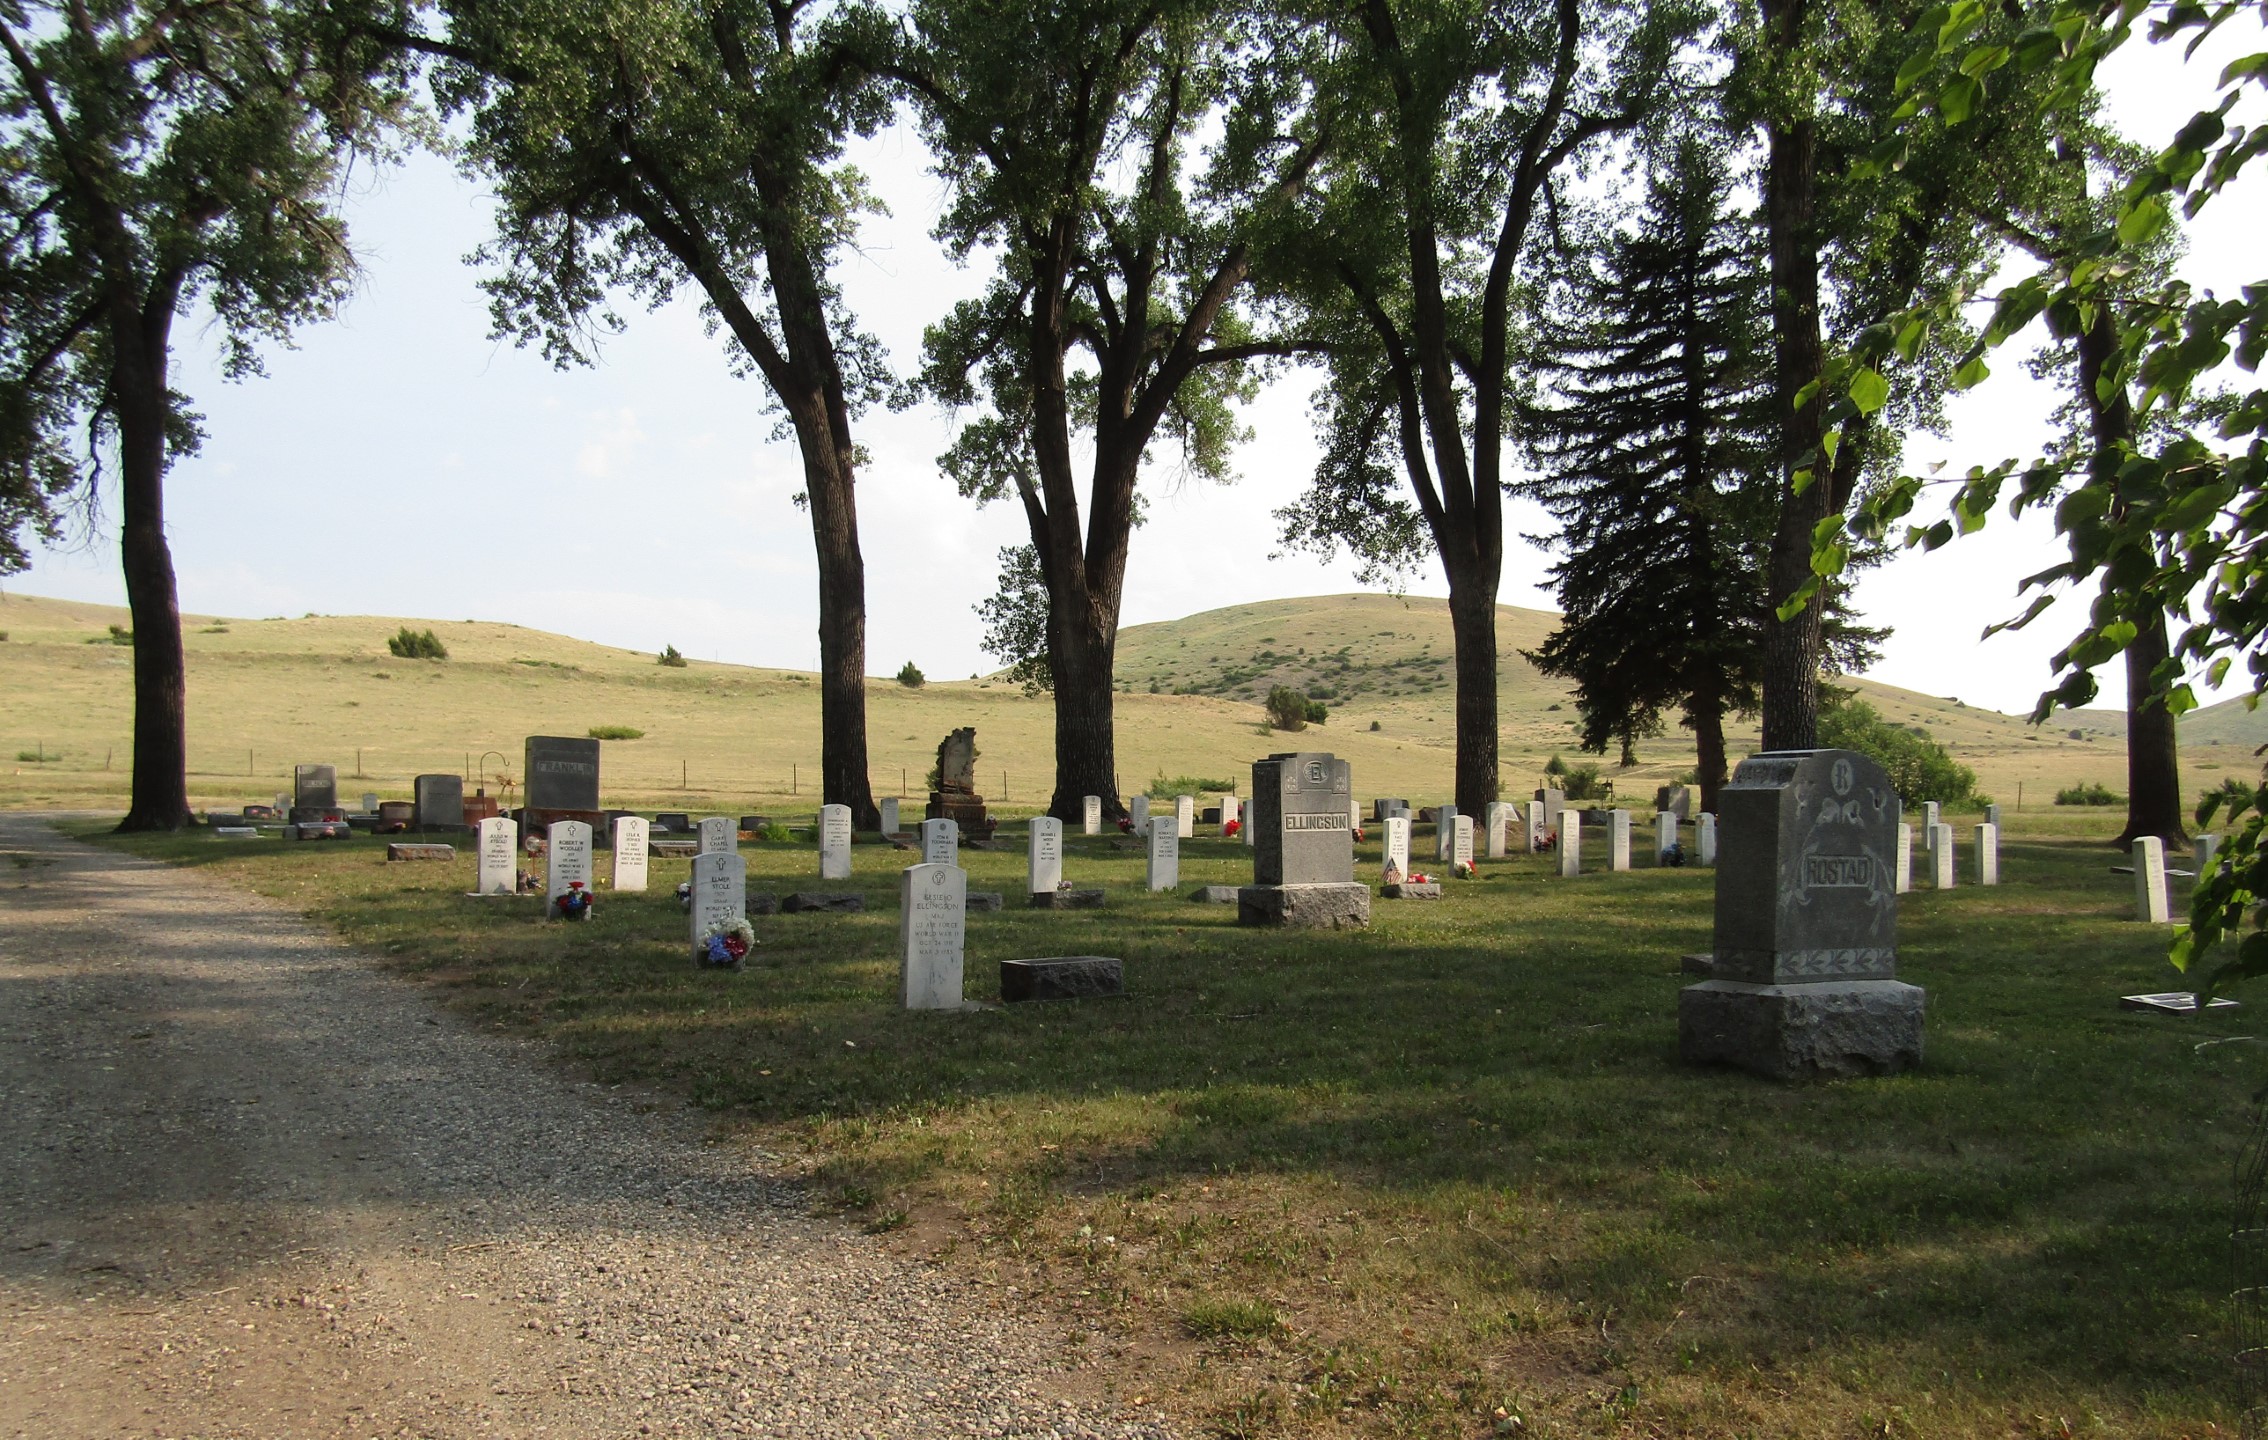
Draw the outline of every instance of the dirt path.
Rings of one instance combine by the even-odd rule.
[[[26,817],[0,816],[0,1437],[84,1436],[1163,1436],[1157,1421],[1059,1400],[1060,1337],[820,1217],[741,1151],[704,1145],[685,1122],[636,1113],[624,1096],[564,1078],[527,1047],[474,1034],[281,909],[208,878],[79,846]]]

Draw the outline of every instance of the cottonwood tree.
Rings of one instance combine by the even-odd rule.
[[[888,383],[878,345],[856,328],[828,268],[870,204],[859,175],[841,161],[845,138],[883,124],[889,104],[849,53],[873,49],[878,19],[857,7],[835,12],[794,0],[760,4],[742,0],[453,0],[440,6],[440,30],[392,33],[395,43],[439,58],[435,85],[446,109],[470,116],[466,158],[496,189],[498,236],[484,249],[495,329],[565,365],[592,361],[597,340],[623,326],[613,303],[624,296],[656,308],[690,285],[720,330],[735,373],[758,375],[798,447],[818,563],[823,799],[848,806],[860,828],[879,823],[867,771],[864,571],[857,526],[855,417]]]
[[[1023,509],[1047,599],[1046,664],[1054,698],[1056,776],[1050,814],[1075,820],[1087,794],[1102,796],[1107,814],[1124,813],[1116,785],[1113,673],[1121,598],[1144,466],[1169,446],[1186,476],[1230,479],[1236,404],[1252,392],[1255,363],[1299,349],[1296,341],[1258,333],[1241,305],[1264,232],[1281,223],[1325,142],[1294,66],[1266,72],[1262,59],[1289,60],[1296,37],[1259,35],[1254,12],[1205,0],[916,0],[908,12],[905,42],[885,68],[907,88],[950,195],[937,235],[956,257],[992,256],[997,267],[987,289],[929,330],[924,388],[951,406],[972,411],[941,463],[964,495],[982,502],[1013,498]]]
[[[1327,384],[1318,403],[1326,453],[1307,496],[1281,513],[1287,543],[1328,556],[1345,546],[1364,563],[1366,577],[1412,564],[1424,548],[1437,556],[1447,577],[1456,653],[1456,804],[1476,814],[1499,795],[1496,601],[1504,559],[1505,446],[1517,378],[1514,329],[1522,268],[1545,237],[1545,214],[1574,165],[1602,138],[1632,130],[1664,104],[1674,84],[1673,56],[1701,21],[1691,6],[1574,0],[1525,7],[1479,0],[1423,4],[1371,0],[1316,11],[1313,86],[1334,99],[1334,144],[1273,259],[1307,326],[1331,345]]]
[[[385,12],[297,0],[210,0],[206,3],[19,4],[0,11],[0,441],[0,560],[21,565],[20,527],[52,528],[52,500],[74,486],[93,504],[116,476],[123,576],[132,615],[134,696],[133,793],[122,831],[173,830],[192,823],[187,794],[186,679],[175,576],[165,522],[165,479],[173,463],[196,450],[203,433],[172,373],[174,324],[200,307],[215,321],[231,378],[258,373],[260,343],[286,341],[293,326],[331,314],[355,268],[336,202],[349,157],[379,153],[404,106],[403,66],[362,34],[361,23]]]

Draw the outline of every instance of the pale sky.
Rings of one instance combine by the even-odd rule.
[[[690,299],[633,319],[594,368],[555,372],[538,355],[487,339],[486,304],[464,259],[489,233],[485,197],[441,160],[423,158],[357,182],[348,215],[366,275],[338,321],[302,330],[297,349],[270,353],[267,379],[224,383],[211,335],[193,323],[178,330],[177,381],[207,417],[208,444],[169,479],[169,528],[185,611],[251,617],[324,613],[507,621],[648,651],[669,643],[696,657],[811,670],[817,665],[815,560],[807,518],[789,500],[802,486],[793,442],[773,443],[760,380],[734,380]],[[854,432],[873,457],[859,481],[861,536],[868,569],[868,670],[880,676],[910,658],[936,679],[992,670],[972,607],[994,591],[998,548],[1025,539],[1018,509],[963,502],[934,465],[950,434],[947,418],[930,408],[869,414]],[[1233,487],[1148,481],[1150,522],[1135,536],[1122,618],[1131,625],[1249,601],[1357,589],[1352,564],[1278,558],[1274,512],[1304,490],[1316,450],[1305,403],[1313,380],[1294,374],[1272,387],[1247,415],[1255,433]],[[2002,518],[1938,555],[1905,554],[1861,582],[1858,609],[1896,630],[1871,678],[2005,710],[2026,710],[2050,679],[2046,661],[2081,621],[2078,605],[2056,606],[2027,633],[1979,641],[1982,625],[2020,609],[2015,582],[2057,558],[2046,522]],[[943,194],[915,137],[900,128],[853,152],[894,213],[871,224],[837,271],[852,306],[904,372],[916,364],[922,328],[983,280],[946,262],[929,237]],[[1914,437],[1908,461],[1967,464],[2036,453],[2054,395],[2026,377],[2014,352],[1995,358],[1995,379],[1953,404],[1951,438]],[[2107,76],[2115,119],[2129,134],[2158,144],[2190,115],[2227,57],[2257,46],[2257,30],[2184,71],[2164,49],[2131,45]],[[2228,293],[2260,276],[2255,225],[2268,211],[2257,172],[2191,227],[2188,278]],[[8,591],[122,604],[113,526],[86,541],[38,556]],[[1515,538],[1547,523],[1525,504],[1513,512],[1503,603],[1551,609],[1543,555]],[[1409,581],[1411,594],[1446,594],[1436,565]],[[2104,676],[2105,704],[2124,693],[2115,673]]]

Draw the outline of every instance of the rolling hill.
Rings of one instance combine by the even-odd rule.
[[[814,806],[819,748],[817,679],[805,673],[694,661],[682,669],[660,667],[651,656],[495,622],[313,616],[252,620],[189,616],[192,794],[199,804],[234,804],[285,789],[294,762],[337,763],[343,790],[405,797],[413,774],[443,769],[486,779],[517,773],[522,736],[628,726],[643,736],[605,742],[607,793],[625,804],[798,810]],[[1362,593],[1273,601],[1127,628],[1119,646],[1120,783],[1137,789],[1152,776],[1238,779],[1254,756],[1305,743],[1350,757],[1362,792],[1438,798],[1450,788],[1453,735],[1452,645],[1444,602]],[[130,650],[110,633],[129,619],[123,609],[10,595],[0,607],[0,805],[122,805],[131,729]],[[878,794],[918,792],[940,736],[958,724],[979,727],[981,788],[1010,812],[1037,807],[1052,784],[1051,706],[994,677],[908,689],[883,678],[869,682],[870,763]],[[1977,769],[1987,790],[2036,805],[2056,786],[2086,780],[2123,790],[2122,715],[2084,711],[2037,730],[2018,718],[1860,680],[1858,689],[1892,721],[1927,727]],[[1551,753],[1574,755],[1567,692],[1517,656],[1543,639],[1554,616],[1502,606],[1499,631],[1505,787],[1528,789]],[[2258,771],[2251,748],[2268,739],[2268,717],[2229,702],[2185,721],[2185,773],[2192,787]],[[1278,682],[1329,697],[1328,725],[1297,738],[1265,730],[1257,701]],[[1692,765],[1691,741],[1675,733],[1640,745],[1640,766],[1618,778],[1624,795],[1642,795]],[[445,662],[393,658],[385,642],[402,624],[433,629],[450,652]]]

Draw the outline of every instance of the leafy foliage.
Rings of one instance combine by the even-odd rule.
[[[590,727],[587,733],[589,738],[605,741],[623,741],[641,739],[646,733],[640,728],[623,725],[600,725]]]
[[[657,655],[657,663],[662,666],[673,668],[685,668],[689,663],[673,644],[665,644],[664,650]]]
[[[915,663],[908,659],[896,674],[897,682],[903,687],[911,689],[921,689],[926,683],[925,676]]]
[[[397,634],[387,639],[388,650],[395,658],[445,660],[449,657],[446,646],[430,628],[415,632],[406,625],[399,628]]]
[[[1003,546],[999,553],[1001,572],[998,592],[974,607],[986,626],[981,642],[984,649],[1005,664],[1007,677],[1020,685],[1027,696],[1052,690],[1053,676],[1049,648],[1049,611],[1046,582],[1034,546]]]
[[[1919,727],[1909,728],[1885,721],[1871,705],[1856,699],[1850,691],[1829,689],[1821,698],[1818,744],[1823,748],[1847,749],[1869,756],[1882,766],[1901,802],[1916,806],[1933,800],[1949,807],[1976,801],[1975,772],[1955,762],[1944,746]]]
[[[2059,789],[2056,793],[2053,804],[2060,806],[2110,806],[2123,803],[2123,797],[2116,795],[2099,782],[2089,782]]]
[[[1223,779],[1214,779],[1189,775],[1167,776],[1160,772],[1152,780],[1144,793],[1153,798],[1171,799],[1183,794],[1197,795],[1212,794],[1235,794],[1238,788],[1235,781]]]
[[[1308,701],[1302,693],[1290,686],[1276,686],[1269,693],[1264,706],[1270,724],[1274,729],[1293,732],[1304,729],[1308,721]]]

